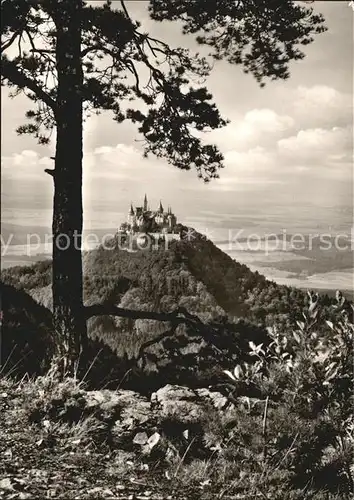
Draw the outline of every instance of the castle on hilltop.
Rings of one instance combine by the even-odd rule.
[[[127,233],[148,232],[156,233],[161,232],[170,234],[175,232],[177,224],[177,219],[170,206],[167,211],[164,211],[161,201],[157,210],[155,211],[151,210],[149,206],[146,194],[145,194],[143,206],[138,206],[134,208],[132,203],[126,221],[121,225],[120,230]]]

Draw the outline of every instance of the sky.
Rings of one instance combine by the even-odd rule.
[[[144,159],[136,127],[128,122],[118,125],[109,113],[88,118],[84,129],[84,225],[89,228],[118,226],[124,219],[131,201],[138,206],[147,192],[152,209],[162,200],[165,205],[171,205],[179,220],[202,217],[206,214],[232,214],[242,209],[258,214],[260,218],[272,213],[278,207],[295,217],[298,206],[312,205],[319,207],[352,206],[353,190],[353,12],[347,1],[316,1],[315,10],[324,14],[329,31],[318,36],[312,45],[305,47],[306,59],[290,65],[291,77],[288,81],[270,82],[262,89],[252,76],[243,73],[241,68],[223,61],[217,62],[206,84],[222,114],[231,121],[225,128],[207,133],[208,141],[217,144],[225,155],[225,167],[220,173],[220,178],[207,185],[198,179],[195,171],[180,171],[157,158]],[[2,221],[16,224],[50,226],[53,194],[52,180],[43,170],[53,166],[54,144],[40,147],[32,136],[17,136],[15,130],[23,121],[24,112],[30,107],[25,97],[8,98],[8,89],[2,89],[2,170],[1,174]],[[153,22],[147,17],[146,2],[127,1],[131,16],[142,22],[143,28],[156,38],[160,38],[174,46],[188,47],[192,51],[199,50],[193,37],[182,35],[179,24]]]

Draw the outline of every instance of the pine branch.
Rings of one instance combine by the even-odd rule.
[[[27,19],[26,16],[23,22],[22,22],[20,27],[16,30],[14,32],[9,39],[5,41],[1,47],[1,53],[2,53],[6,50],[13,44],[17,37],[18,36],[22,36],[24,30],[27,23]]]
[[[55,100],[50,97],[50,95],[45,92],[41,86],[40,86],[33,80],[20,71],[16,64],[5,57],[3,57],[1,61],[2,78],[9,80],[13,84],[17,86],[22,89],[27,87],[30,90],[40,99],[48,106],[53,110],[55,115],[57,111],[57,105]]]

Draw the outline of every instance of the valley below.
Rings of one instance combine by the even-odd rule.
[[[300,224],[286,224],[291,227],[286,231],[281,229],[281,222],[276,217],[270,218],[266,226],[257,219],[233,216],[225,214],[225,220],[220,216],[209,216],[191,219],[192,225],[199,232],[206,235],[214,244],[233,259],[248,266],[252,271],[257,271],[276,283],[303,289],[309,289],[332,292],[339,289],[349,296],[354,295],[354,265],[353,240],[348,216],[343,222],[338,222],[329,230],[327,226]],[[4,269],[19,265],[27,265],[51,257],[51,240],[49,228],[14,225],[4,222],[2,229],[2,249],[1,268]],[[83,250],[87,251],[95,248],[116,232],[115,228],[100,227],[84,231]]]

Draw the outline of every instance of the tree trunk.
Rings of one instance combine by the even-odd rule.
[[[83,73],[81,59],[81,18],[82,0],[61,0],[56,9],[57,13],[55,21],[57,32],[56,57],[58,81],[57,110],[57,132],[54,177],[53,236],[53,318],[57,349],[57,355],[64,373],[73,373],[79,362],[84,362],[84,353],[87,341],[87,330],[83,307],[83,286],[81,244],[83,220],[82,195],[83,117],[82,95]]]

